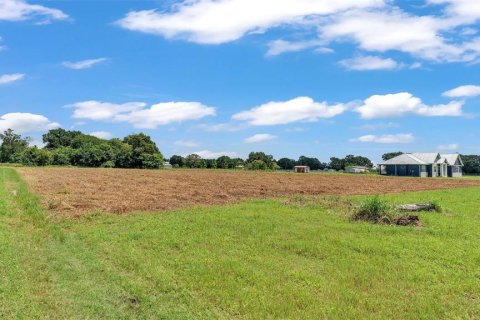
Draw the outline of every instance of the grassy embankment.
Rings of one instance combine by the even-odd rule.
[[[0,318],[116,318],[154,318],[179,319],[246,318],[253,319],[276,318],[338,318],[399,319],[480,318],[480,231],[479,188],[392,195],[386,197],[393,202],[410,202],[435,200],[444,207],[445,213],[421,213],[423,228],[374,225],[349,221],[342,207],[327,209],[315,202],[292,201],[288,206],[281,200],[253,201],[234,206],[184,210],[158,214],[141,213],[128,216],[93,214],[84,219],[75,221],[60,221],[48,218],[13,169],[0,168]]]

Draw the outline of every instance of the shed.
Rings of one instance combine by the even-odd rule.
[[[297,173],[309,173],[310,171],[310,167],[308,166],[295,166],[294,168],[294,172]]]
[[[367,167],[361,166],[349,166],[345,168],[345,172],[348,173],[352,173],[356,174],[367,173],[369,169]]]

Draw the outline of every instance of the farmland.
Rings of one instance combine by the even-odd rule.
[[[102,169],[48,168],[17,168],[22,176],[42,198],[44,207],[59,214],[66,214],[74,217],[96,210],[109,213],[126,213],[134,211],[162,211],[201,206],[233,204],[247,199],[258,198],[264,199],[297,195],[362,195],[455,188],[473,186],[480,186],[480,180],[395,178],[374,176],[336,175],[324,175],[318,174],[304,175],[281,173],[244,172],[234,171],[182,170],[136,170]]]
[[[118,202],[123,197],[132,197],[130,209],[140,210],[146,199],[135,193],[133,185],[141,181],[151,188],[155,180],[161,190],[173,188],[166,177],[177,178],[179,174],[186,175],[175,192],[182,190],[190,197],[187,181],[196,186],[195,190],[210,187],[196,185],[204,171],[172,172],[129,171],[122,174],[113,170],[45,169],[18,169],[0,168],[0,318],[103,319],[273,319],[420,319],[459,318],[474,319],[480,317],[480,247],[480,218],[478,207],[480,188],[477,181],[435,180],[441,190],[417,191],[436,188],[426,180],[399,179],[397,190],[389,179],[374,177],[339,176],[307,176],[260,174],[257,182],[266,189],[275,179],[291,182],[293,186],[276,186],[273,193],[251,194],[248,184],[257,176],[245,173],[219,172],[220,177],[236,177],[238,187],[246,188],[245,198],[262,197],[242,202],[240,197],[224,202],[209,202],[199,209],[200,202],[187,202],[188,208],[169,210],[169,206],[146,212],[129,215],[111,214],[92,211],[87,214],[61,215],[59,208],[45,209],[55,195],[72,195],[99,182],[95,192],[80,194],[95,203],[92,207],[81,207],[86,213],[104,200],[107,180]],[[382,197],[393,203],[436,201],[444,208],[444,213],[419,213],[423,227],[384,226],[351,221],[348,204],[360,201],[366,196],[353,194],[378,193],[382,188],[391,193]],[[346,189],[352,195],[336,196],[324,195],[313,185],[320,182],[331,193],[338,193],[348,181],[360,190]],[[286,194],[302,188],[298,179],[306,179],[309,192],[318,192],[315,196]],[[216,191],[235,188],[217,177]],[[25,178],[40,195],[39,199],[21,178]],[[44,191],[34,181],[47,178]]]

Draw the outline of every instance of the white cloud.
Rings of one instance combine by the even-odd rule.
[[[0,131],[4,131],[8,129],[12,129],[18,133],[22,134],[26,133],[37,132],[43,132],[60,127],[59,123],[52,122],[47,118],[45,116],[28,113],[7,113],[0,117]]]
[[[256,134],[252,136],[245,139],[244,142],[249,144],[256,143],[264,142],[273,140],[277,138],[276,136],[269,134]]]
[[[382,58],[374,56],[359,56],[354,58],[342,60],[339,62],[341,66],[348,70],[360,71],[379,70],[391,70],[398,69],[400,66],[396,61],[390,58]]]
[[[449,144],[447,145],[441,145],[437,147],[438,150],[449,151],[454,151],[459,149],[459,145],[457,144]]]
[[[248,121],[249,124],[258,126],[263,125],[275,125],[292,123],[300,121],[315,121],[321,118],[331,118],[340,114],[346,111],[348,107],[344,104],[330,105],[325,102],[319,103],[308,97],[300,97],[284,102],[271,102],[261,105],[250,110],[235,114],[232,118],[234,120]]]
[[[447,104],[444,104],[432,106],[425,105],[420,98],[414,96],[406,91],[401,93],[382,95],[374,95],[365,100],[363,104],[355,109],[364,119],[383,118],[400,117],[410,114],[424,116],[461,116],[464,103],[460,101],[453,101]]]
[[[70,108],[74,108],[73,118],[80,119],[86,119],[98,121],[114,121],[119,115],[143,109],[146,105],[145,103],[137,102],[133,102],[122,104],[118,104],[106,102],[92,101],[86,101],[82,102],[78,102],[66,107]]]
[[[94,101],[87,101],[83,102],[78,102],[66,107],[74,108],[73,117],[77,119],[88,119],[98,121],[127,122],[137,128],[146,129],[154,129],[159,126],[177,122],[200,119],[209,116],[214,116],[216,113],[214,108],[206,106],[197,102],[171,102],[155,104],[148,108],[145,103],[139,102],[133,102],[122,104]]]
[[[315,48],[315,52],[322,53],[332,53],[333,51],[332,49],[328,48],[322,46],[321,42],[317,41],[299,41],[293,42],[279,39],[281,40],[275,40],[268,43],[268,50],[265,56],[271,57],[280,55],[284,53],[292,52],[296,52],[311,48]]]
[[[284,53],[316,48],[321,52],[331,52],[326,46],[333,42],[344,41],[352,42],[366,52],[385,53],[391,51],[399,51],[424,60],[439,62],[475,62],[480,56],[480,41],[476,36],[474,24],[480,19],[479,0],[426,0],[427,4],[441,4],[447,7],[441,13],[417,15],[404,11],[398,4],[403,2],[387,0],[262,0],[186,0],[163,11],[157,10],[132,11],[116,23],[125,29],[159,35],[169,39],[182,39],[192,42],[206,44],[215,44],[226,43],[237,40],[249,34],[266,32],[273,28],[288,27],[295,32],[299,30],[311,35],[311,30],[318,30],[318,36],[291,41],[277,40],[269,43],[267,57]]]
[[[466,97],[471,97],[480,96],[480,86],[474,85],[463,85],[465,86],[460,86],[451,90],[447,91],[443,93],[444,96],[453,98]]]
[[[200,156],[201,158],[206,159],[216,159],[222,156],[227,156],[233,158],[237,157],[239,155],[238,154],[234,152],[222,151],[218,152],[214,152],[207,150],[203,150],[194,152],[192,153]]]
[[[372,123],[363,125],[355,128],[356,129],[369,131],[382,130],[390,128],[395,128],[400,126],[398,123],[390,122],[386,123]]]
[[[8,74],[0,75],[0,85],[2,85],[17,81],[18,81],[24,78],[25,75],[23,74],[18,73],[14,74]]]
[[[351,12],[338,16],[333,23],[328,24],[321,28],[322,39],[329,41],[349,40],[355,42],[361,49],[371,52],[401,51],[423,59],[437,61],[460,61],[465,59],[466,49],[457,44],[451,44],[441,35],[443,31],[454,29],[458,25],[453,21],[430,16],[414,16],[394,8],[389,10],[377,11],[359,11]]]
[[[126,29],[159,35],[169,38],[179,38],[198,43],[211,44],[218,44],[234,41],[248,34],[263,32],[273,27],[304,23],[314,16],[325,16],[352,9],[378,7],[384,5],[384,0],[298,0],[191,0],[174,5],[171,12],[161,12],[154,10],[132,11],[116,23]]]
[[[64,13],[60,10],[43,6],[42,5],[30,4],[22,0],[0,0],[0,20],[11,21],[17,21],[26,20],[35,17],[41,17],[46,20],[43,21],[44,23],[50,20],[65,20],[69,18],[67,14]]]
[[[415,139],[413,135],[411,134],[394,134],[392,135],[379,135],[381,136],[373,135],[367,135],[354,139],[350,140],[353,142],[372,143],[389,144],[410,143],[414,141]]]
[[[112,134],[110,132],[104,131],[98,131],[90,133],[90,135],[101,139],[108,139],[112,138]]]
[[[199,145],[199,143],[195,141],[178,140],[180,141],[175,141],[174,143],[176,146],[192,148],[193,147],[198,147]]]
[[[62,62],[63,66],[71,69],[78,70],[90,68],[96,65],[104,62],[107,61],[107,58],[98,58],[96,59],[92,59],[84,60],[76,62]]]
[[[459,19],[465,23],[471,23],[475,21],[480,18],[480,2],[476,0],[427,0],[431,4],[446,4],[447,8],[446,12],[452,17]]]

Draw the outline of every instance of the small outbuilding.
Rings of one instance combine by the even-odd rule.
[[[367,167],[361,166],[349,166],[345,168],[345,172],[347,173],[360,174],[367,173],[369,169]]]
[[[309,173],[310,171],[310,167],[308,166],[295,166],[294,168],[294,172],[297,173]]]

